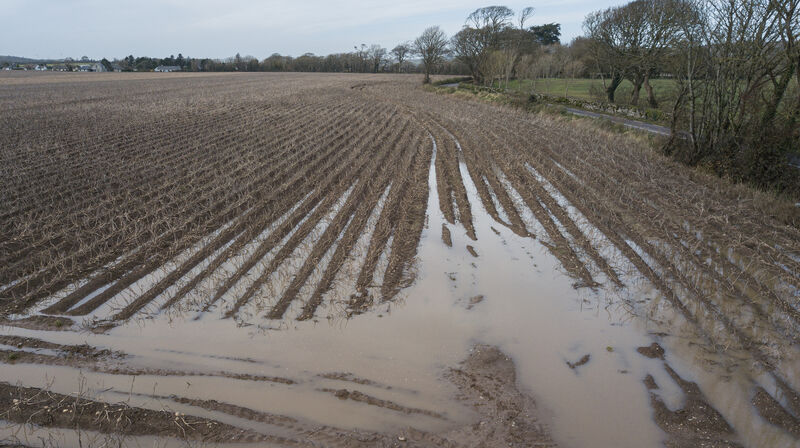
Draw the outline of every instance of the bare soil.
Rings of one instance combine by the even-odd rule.
[[[80,428],[102,432],[126,435],[155,435],[208,442],[228,442],[233,441],[246,442],[267,441],[269,437],[222,423],[197,417],[175,413],[130,407],[123,403],[111,404],[58,394],[36,388],[20,387],[0,382],[0,418],[8,422],[58,428]]]

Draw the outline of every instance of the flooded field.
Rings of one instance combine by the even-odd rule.
[[[769,217],[770,199],[743,188],[720,184],[654,155],[637,139],[598,130],[585,122],[539,116],[422,89],[415,77],[280,74],[56,75],[1,76],[0,180],[0,442],[36,446],[335,446],[793,447],[800,437],[800,361],[797,342],[800,313],[800,232]]]

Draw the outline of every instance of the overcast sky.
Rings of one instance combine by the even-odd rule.
[[[0,54],[38,58],[78,58],[84,55],[94,58],[121,58],[129,54],[162,57],[181,53],[185,56],[223,58],[237,53],[264,58],[275,52],[296,56],[309,52],[320,55],[351,51],[354,45],[377,43],[390,49],[399,42],[413,39],[427,26],[440,25],[450,36],[460,29],[467,15],[475,9],[493,3],[464,0],[357,1],[294,0],[290,1],[258,0],[0,0]],[[588,12],[624,2],[619,0],[541,0],[528,2],[503,2],[517,12],[527,5],[537,9],[529,24],[562,23],[562,42],[581,34],[581,22]]]

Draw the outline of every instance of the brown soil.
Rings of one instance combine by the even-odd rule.
[[[643,347],[638,347],[637,350],[642,355],[652,359],[659,359],[664,360],[665,351],[658,343],[654,342],[649,346]]]
[[[452,247],[452,240],[450,231],[446,224],[442,224],[442,240],[447,247]]]
[[[59,317],[39,315],[24,318],[12,320],[2,317],[0,317],[0,326],[10,326],[34,330],[61,331],[65,331],[74,329],[74,323],[71,319]]]
[[[357,384],[366,385],[390,390],[393,388],[390,386],[381,384],[371,380],[354,376],[353,374],[344,372],[334,372],[320,375],[321,377],[334,380],[341,381],[351,382]]]
[[[556,446],[549,434],[548,428],[538,420],[538,412],[532,399],[518,389],[516,383],[516,373],[512,360],[495,347],[478,344],[459,368],[451,369],[448,377],[459,389],[461,399],[475,408],[481,416],[480,421],[469,427],[460,429],[447,434],[448,438],[462,444],[456,446],[489,447],[511,446],[515,447],[548,446]]]
[[[794,436],[795,438],[800,439],[800,419],[791,413],[761,387],[757,387],[752,402],[755,407],[758,411],[760,415],[772,424],[782,428]]]
[[[468,251],[473,257],[477,258],[478,256],[477,252],[473,246],[471,245],[467,245],[466,247]]]
[[[664,369],[679,387],[684,395],[684,402],[683,407],[674,411],[669,409],[658,394],[659,387],[654,378],[648,374],[643,380],[644,385],[650,393],[651,405],[654,412],[654,419],[658,426],[668,434],[664,444],[669,448],[710,447],[718,448],[733,447],[740,447],[733,429],[719,412],[711,406],[697,384],[683,379],[678,374],[668,363],[663,362]],[[658,343],[654,342],[649,346],[636,348],[639,353],[649,358],[665,360],[665,351]]]
[[[342,400],[351,400],[362,403],[407,414],[418,414],[440,419],[445,419],[445,417],[438,413],[422,409],[412,408],[406,407],[390,401],[377,398],[356,390],[340,389],[320,389],[321,391],[330,393]]]
[[[690,382],[683,379],[670,367],[665,364],[665,368],[684,393],[685,399],[683,407],[675,411],[669,409],[657,393],[658,386],[650,375],[643,381],[650,392],[651,402],[654,412],[654,418],[656,422],[668,435],[665,444],[668,448],[719,447],[740,447],[733,430],[721,414],[710,405],[696,383]]]

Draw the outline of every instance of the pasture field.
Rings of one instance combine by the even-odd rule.
[[[0,76],[0,441],[28,446],[166,446],[207,445],[320,447],[445,446],[791,447],[800,436],[800,230],[784,223],[795,207],[771,196],[692,171],[654,153],[642,138],[605,131],[587,121],[541,115],[424,90],[418,76],[386,75],[229,73],[225,74],[15,73]]]
[[[507,89],[514,91],[534,92],[554,96],[565,96],[590,101],[606,101],[602,80],[597,79],[577,78],[541,78],[534,80],[511,80]],[[650,81],[657,101],[669,103],[675,100],[675,81],[668,79],[654,79]],[[623,80],[616,92],[617,104],[624,105],[629,104],[633,86],[629,80]],[[640,93],[640,102],[643,107],[647,104],[647,93],[643,87]]]

